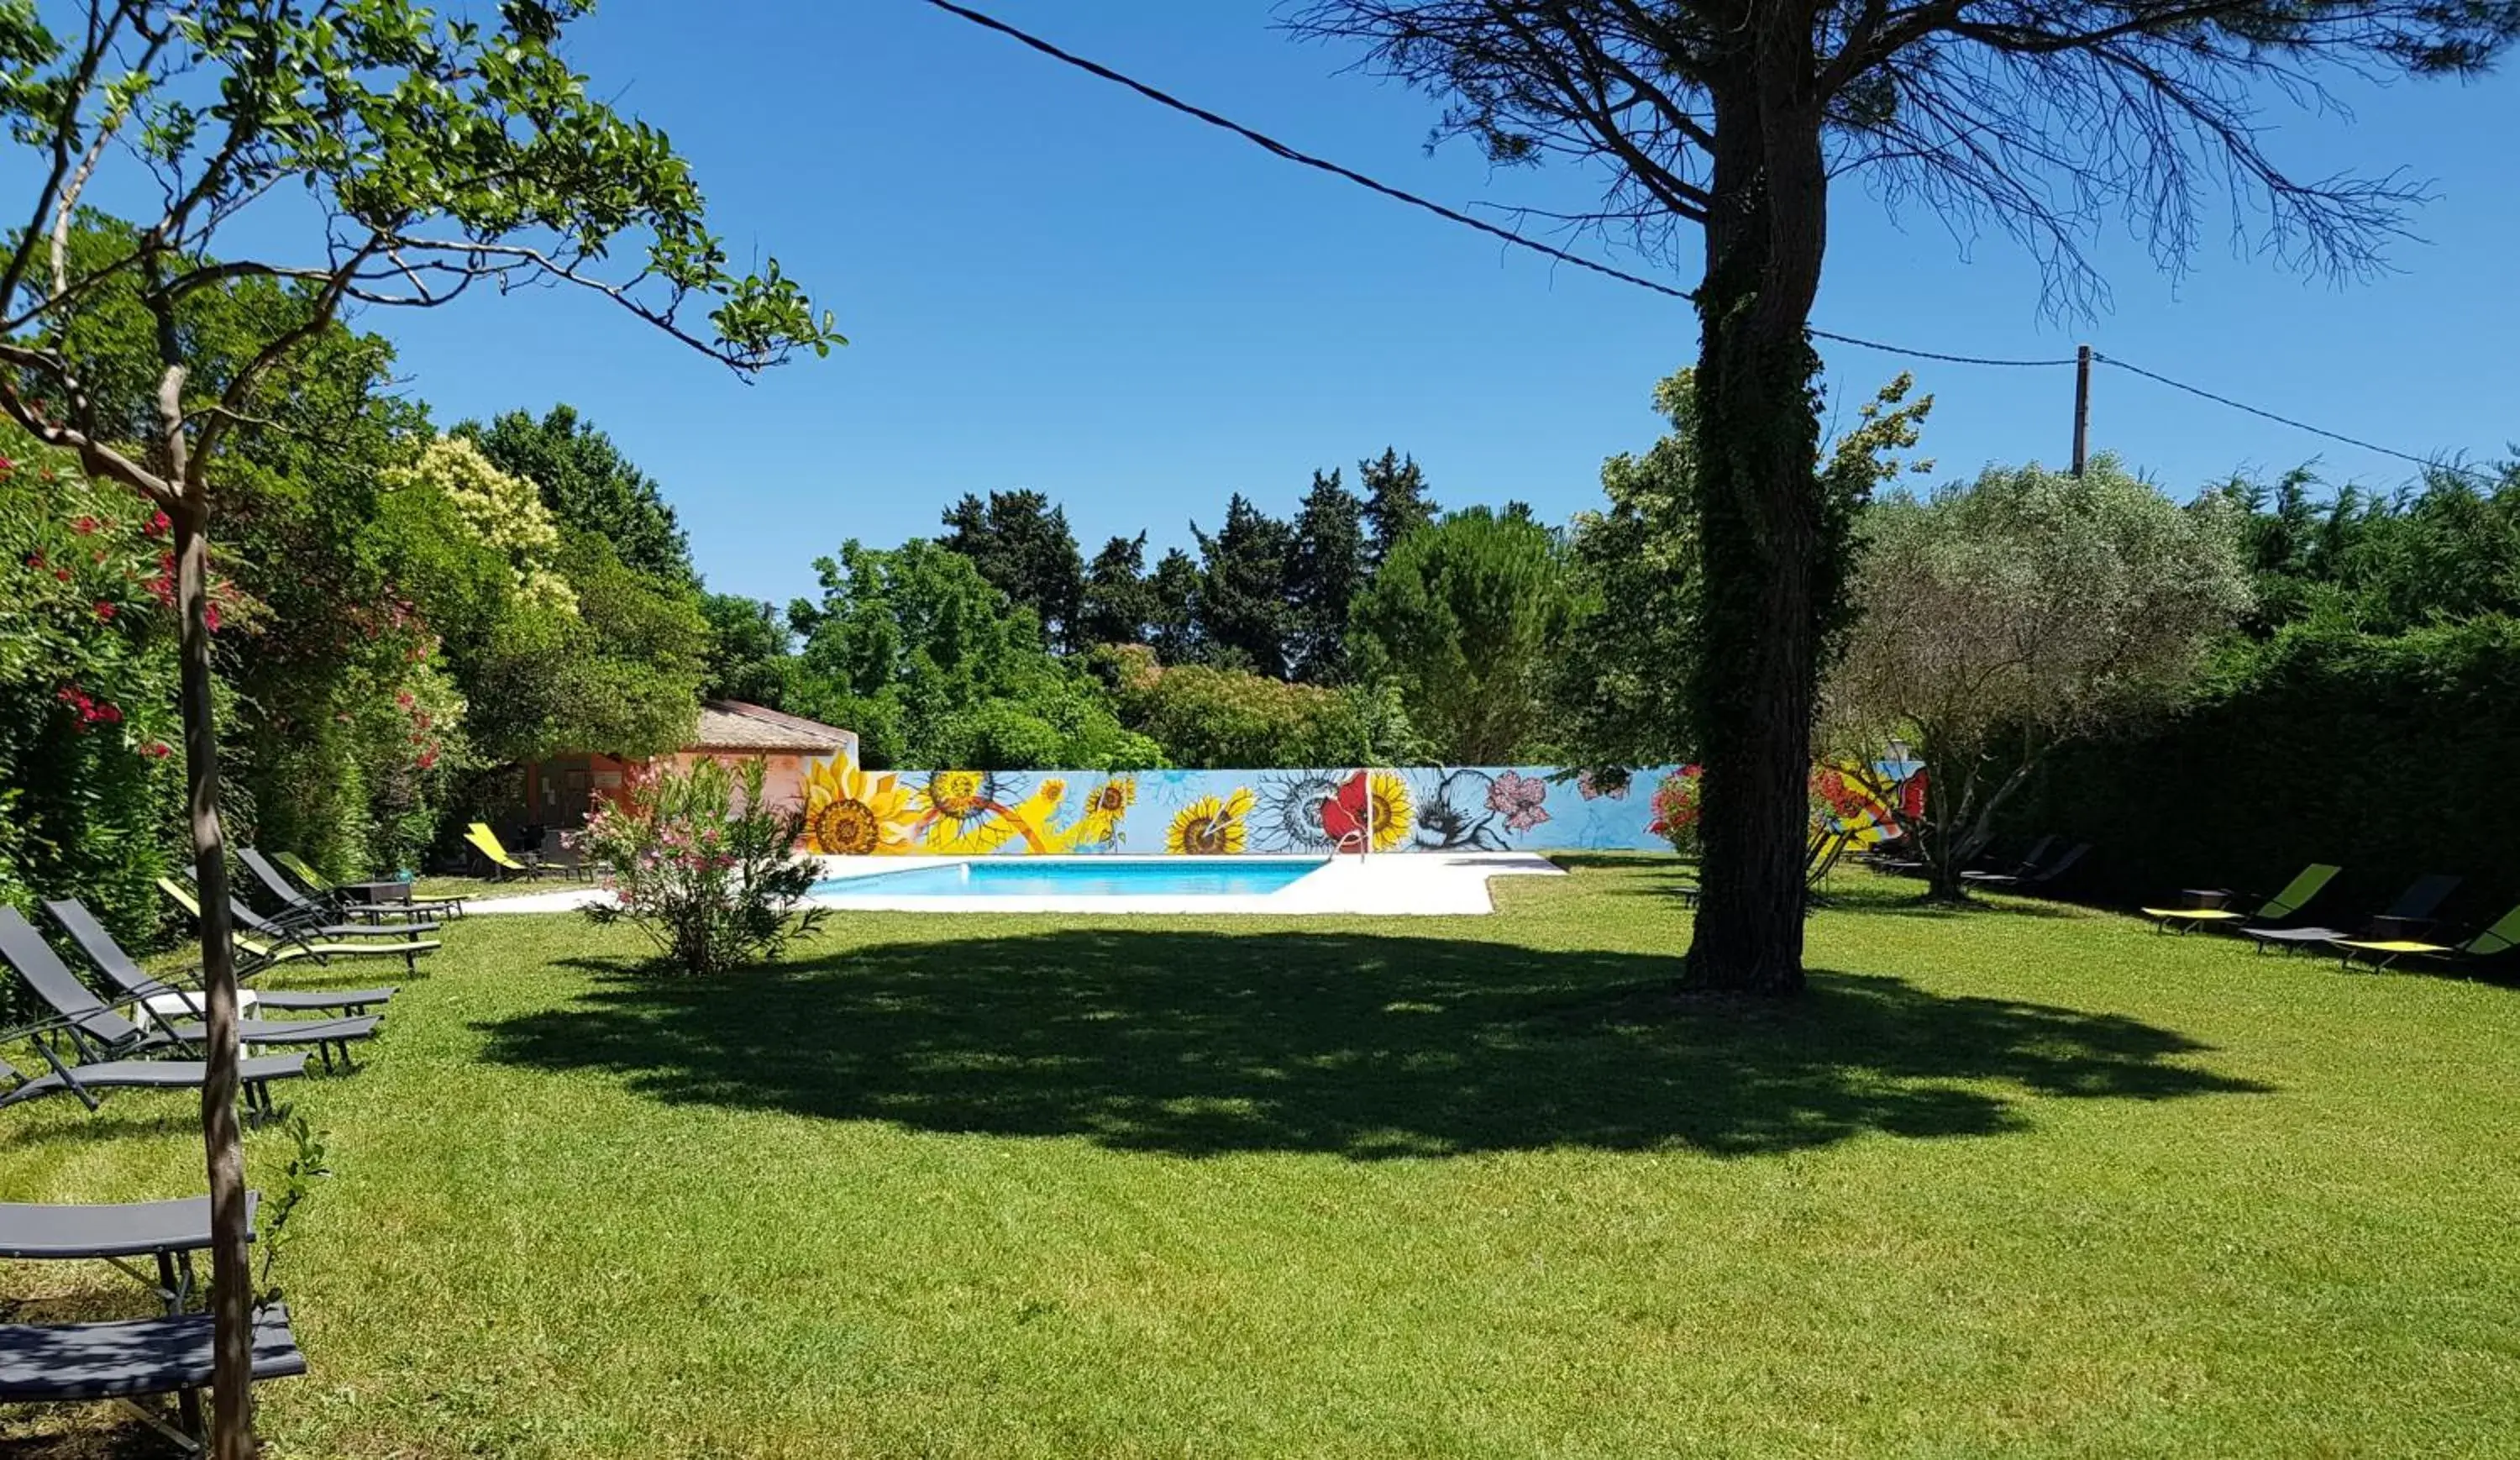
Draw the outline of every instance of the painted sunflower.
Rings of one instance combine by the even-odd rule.
[[[1166,851],[1181,855],[1238,854],[1244,850],[1246,839],[1246,820],[1254,798],[1249,788],[1238,788],[1222,799],[1212,796],[1199,798],[1184,807],[1171,824],[1166,837]]]
[[[1125,814],[1134,802],[1137,789],[1135,777],[1117,776],[1105,782],[1093,793],[1090,804],[1090,813],[1115,818]]]
[[[1080,846],[1109,846],[1117,844],[1122,825],[1136,798],[1136,779],[1129,776],[1114,776],[1091,791],[1075,823],[1063,837],[1068,849]]]
[[[930,773],[924,789],[927,806],[941,817],[958,822],[968,823],[1000,809],[1002,790],[995,772],[964,770],[941,770]]]
[[[807,803],[805,839],[809,848],[816,853],[855,855],[905,851],[908,820],[907,796],[890,774],[862,771],[838,759],[816,765],[805,777]]]
[[[1371,820],[1372,849],[1377,852],[1393,850],[1407,843],[1414,826],[1414,801],[1406,781],[1395,772],[1384,770],[1372,773],[1369,791],[1372,812]]]

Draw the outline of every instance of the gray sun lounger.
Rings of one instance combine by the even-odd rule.
[[[121,1402],[191,1454],[206,1443],[200,1422],[200,1392],[210,1385],[213,1369],[213,1321],[209,1314],[187,1314],[133,1320],[54,1325],[28,1324],[0,1325],[0,1403]],[[307,1366],[291,1331],[286,1307],[275,1303],[254,1313],[251,1373],[256,1382],[304,1374]],[[179,1416],[175,1424],[140,1400],[165,1396],[177,1398]]]
[[[43,907],[105,977],[126,996],[137,999],[196,991],[161,981],[146,972],[119,946],[84,905],[75,899],[45,900]],[[344,990],[275,990],[255,988],[252,995],[257,1008],[295,1013],[358,1014],[390,1001],[397,989],[386,986]],[[252,970],[255,975],[269,970],[268,964]],[[241,980],[251,976],[241,972]]]
[[[2385,910],[2360,931],[2328,927],[2246,928],[2238,930],[2255,942],[2259,953],[2277,946],[2289,953],[2304,947],[2319,946],[2360,936],[2387,937],[2404,936],[2408,928],[2428,925],[2433,915],[2463,881],[2456,875],[2432,874],[2418,878]]]
[[[407,916],[419,911],[432,917],[459,918],[465,916],[465,898],[456,895],[426,898],[408,896],[387,902],[375,902],[352,896],[353,887],[332,883],[293,853],[283,851],[269,859],[314,896],[331,902],[341,914],[374,909]],[[408,884],[401,890],[409,892]]]
[[[199,1048],[207,1031],[202,1023],[162,1021],[159,1029],[145,1029],[125,1019],[79,981],[33,927],[14,907],[0,906],[0,957],[39,998],[66,1022],[67,1032],[84,1058],[112,1059],[172,1046]],[[240,1020],[239,1038],[246,1045],[310,1045],[319,1049],[329,1069],[335,1047],[349,1061],[349,1042],[373,1037],[381,1024],[377,1015],[317,1021]]]
[[[211,1200],[205,1196],[147,1203],[97,1205],[0,1204],[0,1258],[23,1260],[102,1260],[113,1265],[152,1289],[170,1314],[183,1311],[195,1288],[189,1254],[208,1248],[211,1240]],[[248,1240],[260,1198],[251,1191],[247,1193]],[[154,1277],[131,1265],[138,1258],[155,1258],[157,1267]]]
[[[52,1067],[52,1072],[30,1077],[0,1060],[0,1082],[9,1082],[0,1092],[0,1108],[67,1090],[93,1111],[101,1105],[97,1092],[112,1088],[199,1089],[206,1079],[206,1065],[200,1061],[132,1058],[68,1062],[57,1047],[38,1038],[35,1045]],[[293,1054],[247,1058],[239,1062],[240,1090],[246,1105],[258,1118],[276,1110],[268,1089],[268,1081],[304,1075],[307,1056]]]
[[[232,915],[239,925],[261,936],[275,939],[303,941],[318,938],[414,938],[438,930],[435,922],[386,924],[371,923],[313,924],[288,918],[276,919],[264,916],[231,890],[229,899]],[[187,868],[187,881],[198,887],[198,881]]]
[[[2017,890],[2044,887],[2060,879],[2075,868],[2092,849],[2092,844],[2084,843],[2073,845],[2051,862],[2043,866],[2029,867],[2010,873],[1962,872],[1963,881],[1970,885]]]
[[[335,918],[366,919],[361,927],[406,933],[436,930],[436,922],[418,920],[420,908],[409,902],[357,902],[341,898],[322,899],[298,890],[255,847],[240,847],[237,853],[240,864],[286,909],[279,921],[285,924],[332,924]],[[380,920],[388,917],[406,920],[388,925]]]

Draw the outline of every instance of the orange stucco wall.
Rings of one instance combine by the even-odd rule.
[[[759,756],[765,761],[764,796],[771,805],[780,807],[800,806],[805,800],[806,762],[810,757],[794,753],[767,753]],[[714,758],[732,767],[755,757],[753,753],[728,752],[683,751],[659,758],[655,763],[667,764],[678,771],[687,771],[699,758]]]

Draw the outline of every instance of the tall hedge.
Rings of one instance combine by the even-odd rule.
[[[2098,844],[2083,890],[2130,901],[2191,886],[2271,890],[2308,861],[2330,861],[2347,868],[2323,909],[2339,916],[2376,908],[2414,875],[2436,871],[2463,875],[2468,885],[2448,912],[2460,917],[2493,917],[2520,897],[2520,821],[2513,816],[2513,788],[2520,783],[2520,618],[2489,617],[2387,637],[2303,623],[2232,655],[2193,705],[2148,733],[2061,752],[2005,819],[2019,831],[2054,831]]]

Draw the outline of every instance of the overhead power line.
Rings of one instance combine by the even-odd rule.
[[[1696,293],[1544,243],[1301,150],[1088,58],[1077,55],[1008,23],[950,0],[924,0],[934,8],[1000,34],[1055,60],[1130,90],[1154,103],[1233,134],[1280,158],[1318,170],[1517,247],[1678,300],[1695,302]],[[1810,331],[1817,338],[1894,354],[1960,364],[2005,367],[2055,367],[2075,364],[2073,359],[2009,359],[1946,353],[1902,346],[1817,329]]]
[[[2496,484],[2495,477],[2353,436],[2261,408],[2189,384],[2094,350],[2092,359],[2208,401],[2315,435],[2416,465],[2427,470],[2455,475],[2490,485]]]
[[[935,8],[1011,38],[1042,54],[1131,90],[1155,103],[1234,134],[1284,160],[1328,173],[1376,193],[1517,246],[1539,251],[1560,261],[1687,301],[1694,301],[1694,293],[1538,242],[1436,202],[1381,182],[1340,164],[1313,156],[1091,60],[1073,54],[1004,22],[948,0],[925,0]]]
[[[1279,158],[1317,170],[1518,248],[1672,298],[1694,303],[1696,293],[1554,247],[1303,151],[1093,60],[1075,54],[1006,22],[951,0],[923,0],[933,8],[999,34],[1060,63],[1125,88],[1153,103],[1232,134]],[[2090,358],[2196,396],[2293,429],[2423,467],[2491,482],[2485,475],[2315,426],[2193,386],[2093,350]],[[1812,328],[1812,337],[1903,357],[1973,366],[2006,368],[2079,367],[2077,357],[2014,358],[1952,353],[1897,344]]]

